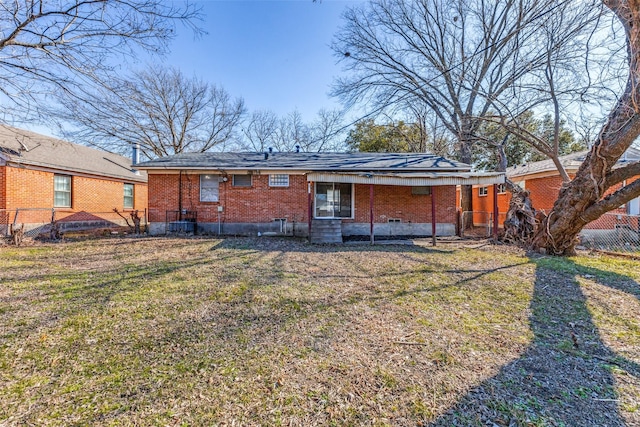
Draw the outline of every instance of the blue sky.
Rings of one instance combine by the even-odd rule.
[[[196,2],[203,7],[205,19],[202,25],[207,34],[196,40],[189,29],[179,28],[178,36],[171,45],[171,53],[161,60],[164,64],[179,67],[186,75],[196,75],[211,83],[221,85],[233,96],[243,97],[249,111],[267,109],[283,116],[297,108],[306,121],[311,121],[321,108],[339,108],[338,102],[328,96],[332,79],[340,73],[340,67],[329,46],[341,22],[341,15],[345,8],[363,2],[359,1],[325,0],[316,3],[310,0],[268,1],[219,1],[211,0]]]

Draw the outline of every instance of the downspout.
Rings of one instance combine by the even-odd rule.
[[[312,187],[313,183],[312,182],[308,182],[308,237],[309,243],[311,243],[311,239],[312,219]]]
[[[369,185],[370,189],[370,244],[374,245],[374,211],[373,213],[374,205],[374,186],[375,185],[371,184]]]
[[[431,185],[431,208],[432,236],[432,246],[436,247],[436,206],[435,191],[435,187]]]
[[[179,173],[179,183],[178,202],[178,209],[179,215],[178,220],[182,222],[182,170],[180,170]]]
[[[497,184],[493,184],[493,233],[494,243],[497,243],[498,237],[498,190],[498,186]]]

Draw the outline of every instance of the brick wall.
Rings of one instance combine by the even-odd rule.
[[[559,175],[534,178],[529,178],[525,179],[525,189],[529,190],[531,199],[533,206],[536,210],[541,210],[547,213],[551,210],[558,196],[562,184],[562,180]],[[627,213],[626,206],[622,206],[601,218],[586,225],[585,229],[611,229],[615,228],[615,223],[621,221],[614,216],[620,214],[624,215]],[[488,192],[487,196],[480,196],[478,187],[474,185],[473,194],[473,200],[474,212],[493,212],[493,186],[488,186]],[[511,193],[498,194],[499,213],[505,213],[508,209],[509,204],[511,197]],[[621,188],[621,183],[607,190],[607,194],[611,194]],[[474,213],[474,223],[482,223],[481,214]],[[626,182],[630,183],[640,178],[638,177]],[[500,221],[504,221],[504,217],[500,216]],[[517,183],[523,179],[513,180]]]
[[[234,187],[230,176],[228,181],[219,183],[219,202],[201,202],[199,194],[199,173],[182,173],[182,209],[197,211],[197,222],[217,222],[218,206],[223,206],[221,221],[231,223],[263,223],[272,222],[274,218],[285,218],[289,221],[304,222],[308,221],[308,184],[304,175],[289,175],[289,188],[268,187],[268,175],[253,175],[251,188]],[[431,196],[411,195],[411,187],[387,186],[376,186],[374,192],[374,208],[375,222],[387,222],[389,218],[398,218],[405,222],[431,222]],[[150,174],[149,179],[149,221],[154,222],[166,222],[166,211],[177,211],[179,204],[178,199],[180,178],[179,174]],[[455,198],[455,186],[436,187],[437,222],[456,223]],[[369,185],[355,185],[355,207],[354,211],[355,219],[344,219],[343,222],[369,222]]]
[[[413,195],[411,187],[397,186],[380,186],[374,186],[374,223],[386,223],[390,218],[399,219],[404,223],[431,223],[431,195]],[[456,224],[456,186],[440,186],[434,187],[436,204],[436,222]],[[370,222],[370,191],[368,185],[355,185],[355,217],[354,222],[366,223]],[[346,223],[351,220],[342,220]]]
[[[6,209],[33,208],[53,208],[54,194],[54,173],[13,167],[5,167],[4,171],[6,191],[5,199]],[[56,208],[59,219],[66,215],[70,215],[81,211],[95,213],[111,212],[115,208],[123,211],[124,195],[124,182],[120,181],[79,176],[72,176],[72,208]],[[134,209],[144,210],[148,204],[147,184],[134,182]]]

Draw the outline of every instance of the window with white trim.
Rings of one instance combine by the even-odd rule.
[[[65,175],[54,175],[54,200],[53,207],[71,207],[71,176]]]
[[[232,185],[235,187],[251,187],[252,183],[252,179],[251,175],[245,174],[247,175],[233,175],[232,178]]]
[[[502,193],[506,193],[506,184],[502,183],[497,185],[497,191],[499,194]]]
[[[289,187],[289,175],[287,174],[270,174],[269,177],[269,186],[272,187]]]
[[[478,192],[479,196],[487,196],[488,194],[488,187],[484,186],[486,187],[480,187],[478,188]]]
[[[126,183],[124,185],[124,196],[123,207],[126,209],[133,209],[134,207],[134,184],[130,184]]]
[[[204,174],[200,176],[200,201],[205,202],[219,202],[219,182],[220,180],[218,175]]]

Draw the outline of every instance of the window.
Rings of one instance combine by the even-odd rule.
[[[54,207],[71,207],[71,176],[61,175],[54,175]]]
[[[269,175],[269,186],[272,187],[288,187],[289,185],[289,175],[287,174],[273,174]]]
[[[233,175],[232,178],[232,185],[235,187],[251,187],[252,184],[251,175]]]
[[[488,192],[488,187],[484,186],[486,187],[479,187],[478,189],[479,193],[479,196],[487,196]]]
[[[506,191],[506,185],[503,183],[497,185],[497,189],[498,193],[505,193]]]
[[[412,195],[430,195],[431,193],[431,187],[429,186],[412,186],[411,189]]]
[[[218,175],[200,175],[200,201],[205,202],[219,202],[219,182],[220,180]]]
[[[123,207],[126,209],[133,209],[134,207],[134,184],[129,184],[125,183],[124,186],[124,198]]]
[[[315,190],[315,216],[318,218],[353,218],[352,188],[352,184],[330,183],[316,183]]]

